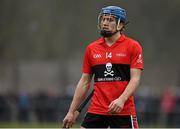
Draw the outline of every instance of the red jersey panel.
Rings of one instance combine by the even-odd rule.
[[[94,76],[94,95],[93,95],[91,103],[88,109],[88,112],[97,114],[110,115],[108,112],[108,107],[111,102],[119,97],[123,92],[128,84],[130,80],[130,69],[133,68],[143,69],[144,67],[142,49],[138,42],[134,41],[133,39],[129,38],[122,34],[120,38],[111,46],[109,47],[105,42],[104,38],[100,38],[100,39],[92,43],[87,46],[83,64],[83,70],[82,68],[83,73],[93,74]],[[133,96],[130,96],[128,100],[126,102],[123,109],[120,113],[115,115],[136,115],[135,111],[134,98]]]

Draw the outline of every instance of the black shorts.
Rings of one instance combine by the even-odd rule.
[[[87,128],[109,128],[107,127],[114,128],[138,128],[138,125],[136,117],[133,117],[129,115],[125,116],[111,116],[95,114],[91,113],[87,113],[81,125],[82,127]]]

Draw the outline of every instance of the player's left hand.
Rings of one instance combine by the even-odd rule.
[[[112,114],[116,114],[120,112],[123,108],[124,106],[124,102],[119,98],[117,99],[116,99],[110,103],[109,108],[108,106],[109,110],[108,108],[108,113]]]

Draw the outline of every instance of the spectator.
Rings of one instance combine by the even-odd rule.
[[[20,121],[24,122],[28,122],[29,120],[29,98],[27,94],[25,93],[21,93],[23,94],[20,94],[18,101],[18,110],[19,108],[18,116]]]
[[[173,112],[175,108],[176,104],[176,97],[172,90],[169,88],[168,88],[163,92],[162,96],[161,101],[160,105],[161,103],[161,114],[162,120],[161,118],[161,123],[163,122],[166,126],[167,127],[172,127],[173,125]]]

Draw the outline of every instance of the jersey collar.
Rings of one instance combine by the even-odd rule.
[[[104,38],[100,38],[99,40],[99,44],[101,44],[107,47],[111,47],[109,48],[116,46],[117,45],[126,39],[126,36],[123,34],[122,33],[120,37],[112,46],[108,46],[105,42],[105,39]]]

